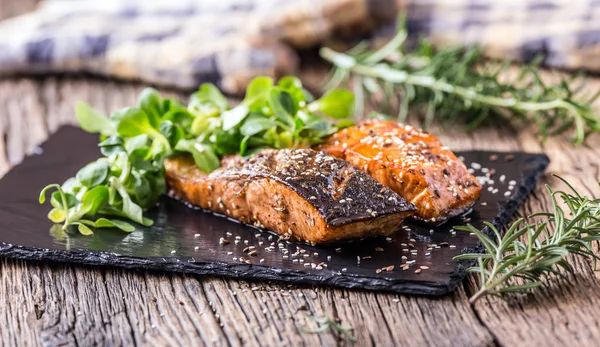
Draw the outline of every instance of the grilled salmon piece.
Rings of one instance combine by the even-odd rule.
[[[233,218],[245,223],[271,230],[285,237],[314,244],[378,235],[389,235],[396,231],[404,219],[415,211],[415,207],[392,191],[352,165],[321,152],[308,149],[292,150],[263,150],[247,160],[240,158],[225,158],[222,162],[223,166],[209,174],[205,174],[197,168],[192,158],[187,156],[169,158],[165,162],[167,182],[171,194],[192,204]]]
[[[448,148],[443,146],[437,137],[410,126],[391,121],[372,120],[363,122],[335,133],[314,149],[325,151],[331,155],[344,160],[362,169],[375,179],[387,186],[416,206],[418,210],[414,217],[427,222],[441,222],[465,212],[474,205],[480,194],[481,186],[475,177],[470,174],[465,166]]]

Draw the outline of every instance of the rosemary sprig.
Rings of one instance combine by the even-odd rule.
[[[518,120],[526,124],[535,123],[542,138],[563,133],[569,130],[573,131],[572,142],[581,144],[589,132],[600,132],[600,119],[590,104],[599,96],[600,92],[593,95],[580,95],[587,82],[584,76],[576,74],[566,78],[559,78],[559,83],[547,85],[542,79],[539,67],[541,59],[537,59],[528,65],[519,65],[516,78],[506,81],[511,63],[486,60],[477,46],[435,49],[425,40],[421,40],[415,49],[406,49],[407,30],[401,18],[398,32],[392,40],[378,50],[369,50],[368,45],[361,44],[345,53],[336,52],[324,46],[320,52],[322,57],[333,64],[329,88],[352,81],[356,104],[356,114],[361,117],[366,103],[370,103],[375,111],[390,114],[398,108],[398,121],[405,122],[410,108],[426,109],[423,126],[427,128],[435,119],[449,124],[463,124],[470,128],[474,128],[486,122],[495,121]]]
[[[478,274],[480,279],[480,289],[470,298],[470,302],[474,302],[485,295],[494,295],[505,299],[508,293],[524,293],[542,285],[545,278],[552,274],[559,276],[573,270],[565,258],[570,255],[579,256],[596,261],[599,257],[593,252],[592,243],[600,239],[600,199],[593,199],[580,195],[564,178],[554,175],[567,185],[569,191],[553,190],[547,185],[545,185],[552,202],[552,211],[532,214],[529,218],[539,217],[536,222],[526,222],[522,218],[513,223],[503,236],[491,223],[485,223],[493,233],[493,238],[470,225],[456,229],[472,232],[481,242],[485,250],[485,253],[463,254],[455,257],[454,260],[476,260],[476,264],[467,270]],[[521,279],[521,283],[514,283],[515,278]],[[565,211],[558,203],[562,200]]]
[[[355,342],[358,340],[349,332],[353,330],[351,327],[345,327],[341,325],[337,320],[326,316],[322,317],[318,317],[313,315],[307,315],[307,317],[314,321],[318,324],[318,327],[312,330],[308,329],[300,328],[302,332],[306,333],[317,334],[325,331],[329,329],[335,330],[353,342]]]

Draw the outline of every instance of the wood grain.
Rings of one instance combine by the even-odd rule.
[[[557,346],[564,345],[595,346],[600,337],[600,309],[599,275],[586,261],[570,259],[577,272],[567,279],[552,281],[534,297],[524,297],[511,304],[487,298],[469,306],[467,299],[476,286],[472,277],[451,296],[437,299],[369,293],[360,291],[304,287],[209,277],[197,277],[181,275],[5,260],[0,260],[0,345],[13,345],[234,345],[307,345],[349,345],[348,341],[329,330],[319,335],[303,333],[301,329],[315,327],[307,315],[338,317],[344,325],[353,327],[359,345],[436,346],[538,345]],[[21,160],[61,125],[74,123],[73,105],[82,99],[107,112],[134,102],[143,85],[86,78],[51,78],[13,78],[0,80],[0,176]],[[570,180],[579,190],[598,195],[600,141],[599,136],[591,137],[584,146],[574,147],[562,139],[552,139],[542,146],[528,128],[517,133],[506,126],[481,129],[465,135],[460,129],[435,130],[452,149],[476,149],[545,151],[552,159],[550,170]],[[519,212],[520,216],[547,208],[549,202],[540,184]],[[0,18],[19,13],[29,2],[0,0]],[[555,187],[560,186],[556,179],[546,178],[545,182]],[[592,84],[600,86],[599,79]]]

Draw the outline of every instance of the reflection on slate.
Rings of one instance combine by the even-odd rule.
[[[329,246],[315,246],[278,240],[277,236],[212,214],[189,208],[180,202],[164,197],[158,207],[147,214],[156,221],[154,226],[137,230],[129,234],[118,231],[99,231],[89,238],[75,232],[67,234],[52,231],[52,224],[46,217],[50,206],[37,204],[39,190],[50,182],[62,182],[86,163],[98,156],[97,137],[72,127],[64,127],[41,147],[40,153],[27,158],[0,180],[0,256],[24,259],[47,260],[97,265],[221,275],[239,278],[269,280],[426,295],[442,295],[451,292],[464,276],[466,263],[453,262],[452,257],[467,249],[478,248],[477,239],[466,232],[453,232],[452,227],[465,222],[459,219],[434,227],[407,221],[400,230],[389,238],[373,238]],[[494,169],[493,184],[485,184],[480,200],[468,216],[470,224],[481,227],[486,220],[499,225],[506,223],[546,168],[549,159],[544,155],[516,153],[499,153],[473,151],[458,153],[478,176],[484,176],[486,171]],[[219,245],[219,238],[230,240],[231,244]],[[409,267],[404,271],[400,265],[409,263]],[[422,266],[420,273],[414,272]]]

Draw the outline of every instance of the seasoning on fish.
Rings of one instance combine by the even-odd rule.
[[[245,223],[272,230],[284,237],[316,244],[377,235],[390,235],[398,229],[402,221],[416,210],[414,206],[360,170],[344,161],[310,149],[264,150],[247,159],[226,157],[222,162],[222,167],[208,174],[199,171],[191,157],[183,156],[170,158],[165,161],[167,181],[171,194],[192,204],[233,218]]]
[[[475,177],[470,174],[464,164],[446,147],[441,144],[438,138],[414,127],[391,121],[372,120],[359,123],[355,126],[341,130],[331,136],[315,149],[324,151],[338,158],[343,159],[362,169],[378,181],[387,186],[416,206],[418,210],[414,217],[427,222],[442,222],[452,217],[462,214],[472,207],[478,198],[482,187]]]

